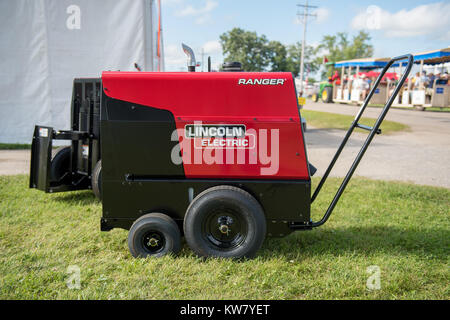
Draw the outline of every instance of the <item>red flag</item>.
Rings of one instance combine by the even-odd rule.
[[[328,62],[328,60],[326,56],[324,56],[323,59],[323,64],[329,63]]]

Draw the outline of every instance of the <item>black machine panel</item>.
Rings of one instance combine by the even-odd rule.
[[[183,166],[174,164],[171,159],[172,149],[177,145],[178,141],[171,141],[172,134],[176,128],[173,115],[168,111],[135,104],[110,98],[103,94],[102,107],[101,132],[102,138],[102,153],[103,157],[102,166],[103,181],[113,180],[123,181],[128,175],[145,175],[153,177],[184,177]]]
[[[101,110],[102,162],[102,179],[103,207],[102,230],[109,230],[116,227],[129,229],[134,221],[142,215],[151,212],[165,213],[175,219],[181,226],[187,207],[194,197],[208,188],[219,185],[231,185],[239,187],[249,192],[261,203],[267,218],[268,236],[283,236],[291,232],[290,223],[304,223],[310,221],[310,181],[284,180],[277,181],[249,180],[220,180],[186,179],[182,164],[178,165],[174,164],[171,158],[171,154],[178,143],[178,139],[171,139],[176,126],[174,117],[170,111],[130,103],[111,98],[103,94]]]
[[[152,212],[164,213],[175,219],[181,226],[187,208],[191,200],[197,195],[208,188],[219,185],[229,185],[239,187],[247,191],[255,197],[262,206],[266,216],[269,236],[282,236],[291,232],[290,223],[305,223],[310,221],[310,181],[287,181],[237,180],[211,180],[189,179],[140,179],[128,179],[124,181],[103,181],[103,211],[102,230],[107,230],[116,227],[129,229],[134,221],[141,215]]]

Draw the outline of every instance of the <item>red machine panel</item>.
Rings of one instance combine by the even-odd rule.
[[[104,72],[102,76],[103,88],[106,95],[112,98],[170,111],[174,116],[178,135],[157,138],[179,139],[185,174],[187,178],[223,178],[258,179],[309,179],[306,155],[293,79],[291,73],[260,73],[238,72],[183,73]],[[182,159],[176,160],[177,152],[173,152],[175,162]]]

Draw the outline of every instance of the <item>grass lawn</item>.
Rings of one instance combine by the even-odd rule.
[[[444,108],[436,107],[428,107],[424,109],[426,110],[419,110],[414,107],[405,107],[391,106],[391,108],[398,109],[408,110],[413,111],[417,111],[424,112],[422,111],[428,112],[426,111],[435,112],[450,112],[450,107],[442,107]],[[368,107],[384,108],[383,107],[385,106],[381,104],[369,104]]]
[[[425,109],[425,111],[438,112],[450,112],[450,107],[438,108],[440,107],[429,107]]]
[[[306,118],[308,124],[316,128],[322,128],[335,129],[348,130],[351,124],[355,117],[354,116],[346,115],[324,112],[309,110],[302,109],[301,112],[302,117]],[[406,131],[411,130],[409,126],[401,123],[385,120],[384,120],[381,126],[383,134],[387,134],[400,131]],[[362,117],[360,120],[360,123],[366,125],[373,126],[376,119]],[[358,128],[354,131],[364,132],[369,133],[366,131]]]
[[[311,231],[296,232],[282,239],[268,238],[254,260],[238,261],[215,259],[198,260],[185,244],[180,256],[157,259],[133,259],[127,248],[127,231],[100,232],[101,206],[90,191],[55,194],[47,194],[27,188],[27,176],[17,176],[0,176],[0,299],[178,299],[428,299],[449,299],[450,190],[446,189],[355,178],[349,185],[335,211],[326,225]],[[333,178],[313,206],[314,221],[323,214],[339,181]],[[67,269],[71,264],[79,266],[81,273],[81,289],[68,289],[65,282],[68,278]],[[366,289],[367,268],[374,265],[380,268],[381,290]]]
[[[29,144],[10,143],[0,143],[0,150],[18,150],[27,149],[31,149],[31,145]]]

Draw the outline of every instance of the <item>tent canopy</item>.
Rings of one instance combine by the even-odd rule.
[[[443,49],[424,52],[414,54],[414,59],[415,63],[419,63],[422,59],[426,65],[432,65],[445,63],[450,61],[450,47]]]
[[[415,64],[420,64],[422,60],[424,65],[431,65],[442,64],[448,62],[450,62],[450,47],[447,48],[424,52],[417,53],[413,54]],[[401,62],[403,66],[407,64],[406,60]],[[401,63],[397,63],[393,65],[394,67],[399,65]]]
[[[357,59],[340,61],[335,63],[335,68],[344,67],[355,67],[359,66],[360,68],[367,69],[372,69],[381,68],[385,66],[389,61],[391,59],[387,58],[364,58],[360,59]]]

